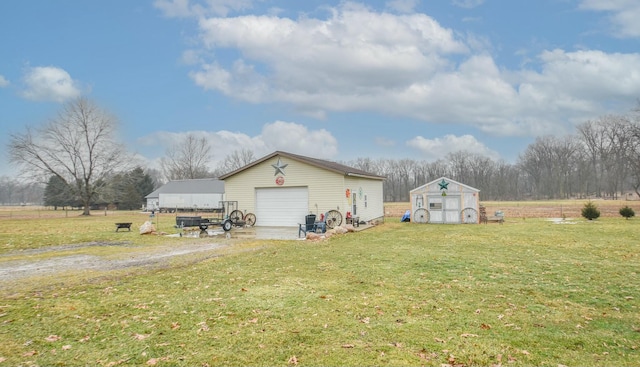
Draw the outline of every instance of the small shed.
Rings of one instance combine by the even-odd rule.
[[[256,226],[295,226],[304,222],[306,214],[314,214],[319,218],[326,213],[338,225],[356,221],[365,222],[382,221],[384,216],[383,187],[384,177],[335,162],[280,151],[276,151],[241,168],[220,177],[225,183],[225,193],[227,200],[237,200],[240,208],[256,214]]]
[[[434,223],[457,224],[461,223],[470,224],[479,223],[479,190],[451,179],[445,177],[441,177],[414,189],[410,191],[411,205],[412,221],[418,223]]]
[[[147,210],[170,211],[168,212],[180,211],[201,210],[203,211],[212,210],[220,207],[220,202],[224,197],[225,190],[223,181],[213,178],[205,178],[203,179],[196,179],[178,180],[170,181],[145,197],[147,201]]]

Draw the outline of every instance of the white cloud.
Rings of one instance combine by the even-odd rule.
[[[0,75],[0,88],[7,87],[10,83],[3,75]]]
[[[396,143],[394,140],[384,137],[376,137],[375,140],[375,144],[382,147],[392,147],[396,145]]]
[[[483,4],[485,0],[452,0],[452,4],[459,7],[468,9],[477,7]]]
[[[202,1],[192,0],[156,0],[153,5],[162,11],[166,17],[171,17],[184,18],[193,17],[197,18],[210,15],[225,16],[232,12],[245,10],[252,8],[253,0],[206,0]]]
[[[458,136],[452,135],[446,135],[441,138],[429,139],[418,136],[406,142],[407,146],[414,148],[422,153],[424,159],[438,159],[443,158],[449,154],[459,151],[466,151],[488,157],[494,159],[499,159],[499,154],[491,150],[473,136],[469,135]]]
[[[400,15],[374,11],[361,4],[343,2],[337,7],[328,9],[327,19],[305,16],[295,19],[272,16],[211,17],[199,19],[201,50],[191,50],[189,59],[198,65],[189,75],[202,88],[252,103],[280,103],[300,113],[323,120],[332,111],[365,111],[412,118],[432,123],[464,124],[495,135],[510,136],[535,136],[570,131],[574,124],[609,111],[613,104],[631,106],[640,93],[640,54],[610,54],[593,50],[571,52],[563,50],[544,51],[524,65],[530,69],[509,69],[499,66],[491,55],[491,42],[473,34],[460,38],[459,33],[443,27],[431,17],[420,13]],[[239,55],[236,60],[211,59],[204,56],[232,48]],[[465,2],[470,6],[481,2]]]
[[[328,159],[335,158],[338,153],[338,145],[337,140],[331,133],[324,129],[311,130],[303,125],[290,122],[277,121],[265,124],[260,134],[256,136],[250,136],[241,132],[219,131],[195,131],[173,132],[159,131],[138,139],[138,143],[142,146],[161,146],[168,147],[183,139],[190,134],[195,134],[199,137],[205,137],[215,149],[211,169],[215,168],[227,155],[238,149],[248,149],[254,152],[254,155],[258,158],[277,150],[320,158]]]
[[[203,63],[200,70],[192,72],[191,76],[197,84],[207,89],[216,90],[233,97],[254,102],[282,101],[294,104],[298,109],[308,109],[314,113],[320,110],[354,110],[380,104],[387,94],[402,90],[415,81],[433,76],[438,70],[450,68],[451,64],[443,55],[466,53],[468,49],[463,43],[455,38],[452,31],[441,27],[434,19],[422,14],[396,16],[391,14],[373,12],[363,7],[349,3],[331,10],[331,16],[325,20],[304,17],[296,21],[272,16],[247,16],[231,18],[208,18],[200,21],[201,36],[204,47],[210,50],[221,48],[237,48],[243,57],[227,67],[217,62]]]
[[[38,101],[48,101],[63,102],[69,99],[78,97],[81,93],[78,83],[72,79],[68,72],[63,69],[51,66],[46,67],[35,67],[28,69],[24,77],[24,82],[27,88],[21,93],[25,98]]]
[[[397,12],[402,13],[409,13],[413,12],[415,8],[418,4],[418,0],[391,0],[393,1],[388,1],[386,4],[387,7]]]
[[[279,121],[270,124],[266,124],[263,129],[260,137],[267,147],[271,147],[274,150],[278,150],[321,158],[329,159],[336,156],[338,152],[338,143],[336,138],[328,131],[324,129],[314,130],[309,130],[306,126],[294,123]]]
[[[640,19],[640,3],[636,0],[582,0],[579,7],[584,10],[597,11],[610,13],[609,19],[614,28],[613,33],[620,37],[628,37],[633,38],[640,37],[640,22],[637,20]]]

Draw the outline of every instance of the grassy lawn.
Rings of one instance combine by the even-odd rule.
[[[571,224],[558,224],[540,219],[512,219],[501,225],[421,225],[401,222],[392,217],[385,224],[359,233],[338,236],[323,242],[297,241],[257,241],[240,245],[252,251],[232,252],[199,262],[175,262],[171,268],[144,270],[137,274],[115,274],[90,281],[36,283],[27,279],[19,291],[2,292],[0,304],[0,365],[168,365],[440,365],[640,366],[640,279],[639,221],[605,217],[593,222],[577,219]],[[0,238],[3,252],[49,244],[74,243],[88,240],[113,241],[123,237],[144,246],[144,241],[181,241],[174,238],[140,236],[136,233],[113,233],[113,219],[96,218],[44,219],[26,234],[21,220],[0,219]],[[69,235],[81,225],[86,233]]]

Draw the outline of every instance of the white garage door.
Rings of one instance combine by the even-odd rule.
[[[305,216],[309,213],[308,204],[308,187],[295,187],[293,188],[268,188],[256,189],[256,225],[261,226],[298,226],[298,223],[304,223]]]

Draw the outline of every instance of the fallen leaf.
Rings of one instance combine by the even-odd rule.
[[[86,342],[90,340],[90,336],[88,335],[87,335],[78,341],[82,342]]]
[[[174,330],[178,329],[180,328],[180,324],[177,322],[173,322],[171,325],[171,329]]]
[[[488,324],[483,323],[480,327],[485,330],[487,330],[491,329],[491,326]]]
[[[480,308],[479,310],[478,308],[476,311],[475,309],[475,314],[480,314],[481,312]]]
[[[157,358],[153,358],[149,360],[145,363],[148,365],[153,366],[157,364],[158,363],[158,359]]]
[[[57,341],[61,339],[61,337],[57,335],[49,335],[45,340],[49,342],[53,342]]]
[[[288,361],[289,364],[297,365],[298,363],[297,357],[295,355],[291,357],[290,357]]]
[[[344,344],[340,347],[345,348],[353,348],[356,347],[352,344]]]
[[[521,353],[525,355],[530,355],[530,353],[526,350],[522,350]]]
[[[258,322],[258,318],[254,318],[248,321],[248,322],[252,323],[256,323]]]
[[[37,351],[33,350],[28,352],[27,352],[22,355],[24,357],[29,357],[33,356],[37,354]]]
[[[241,291],[244,292],[248,291],[249,290],[245,288],[241,288]]]
[[[137,333],[133,335],[134,339],[139,340],[143,340],[149,337],[152,334],[139,334]]]
[[[2,357],[0,357],[0,363],[4,362],[5,360],[6,362],[6,358]]]
[[[366,317],[362,319],[359,321],[366,324],[369,324],[370,320],[370,318],[368,317]]]
[[[69,350],[73,347],[70,345],[64,345],[63,347],[62,345],[62,350]]]
[[[478,335],[476,334],[465,333],[460,335],[460,336],[464,338],[474,337],[478,337]]]
[[[435,341],[439,343],[445,343],[446,341],[442,339],[438,338],[434,338]]]

